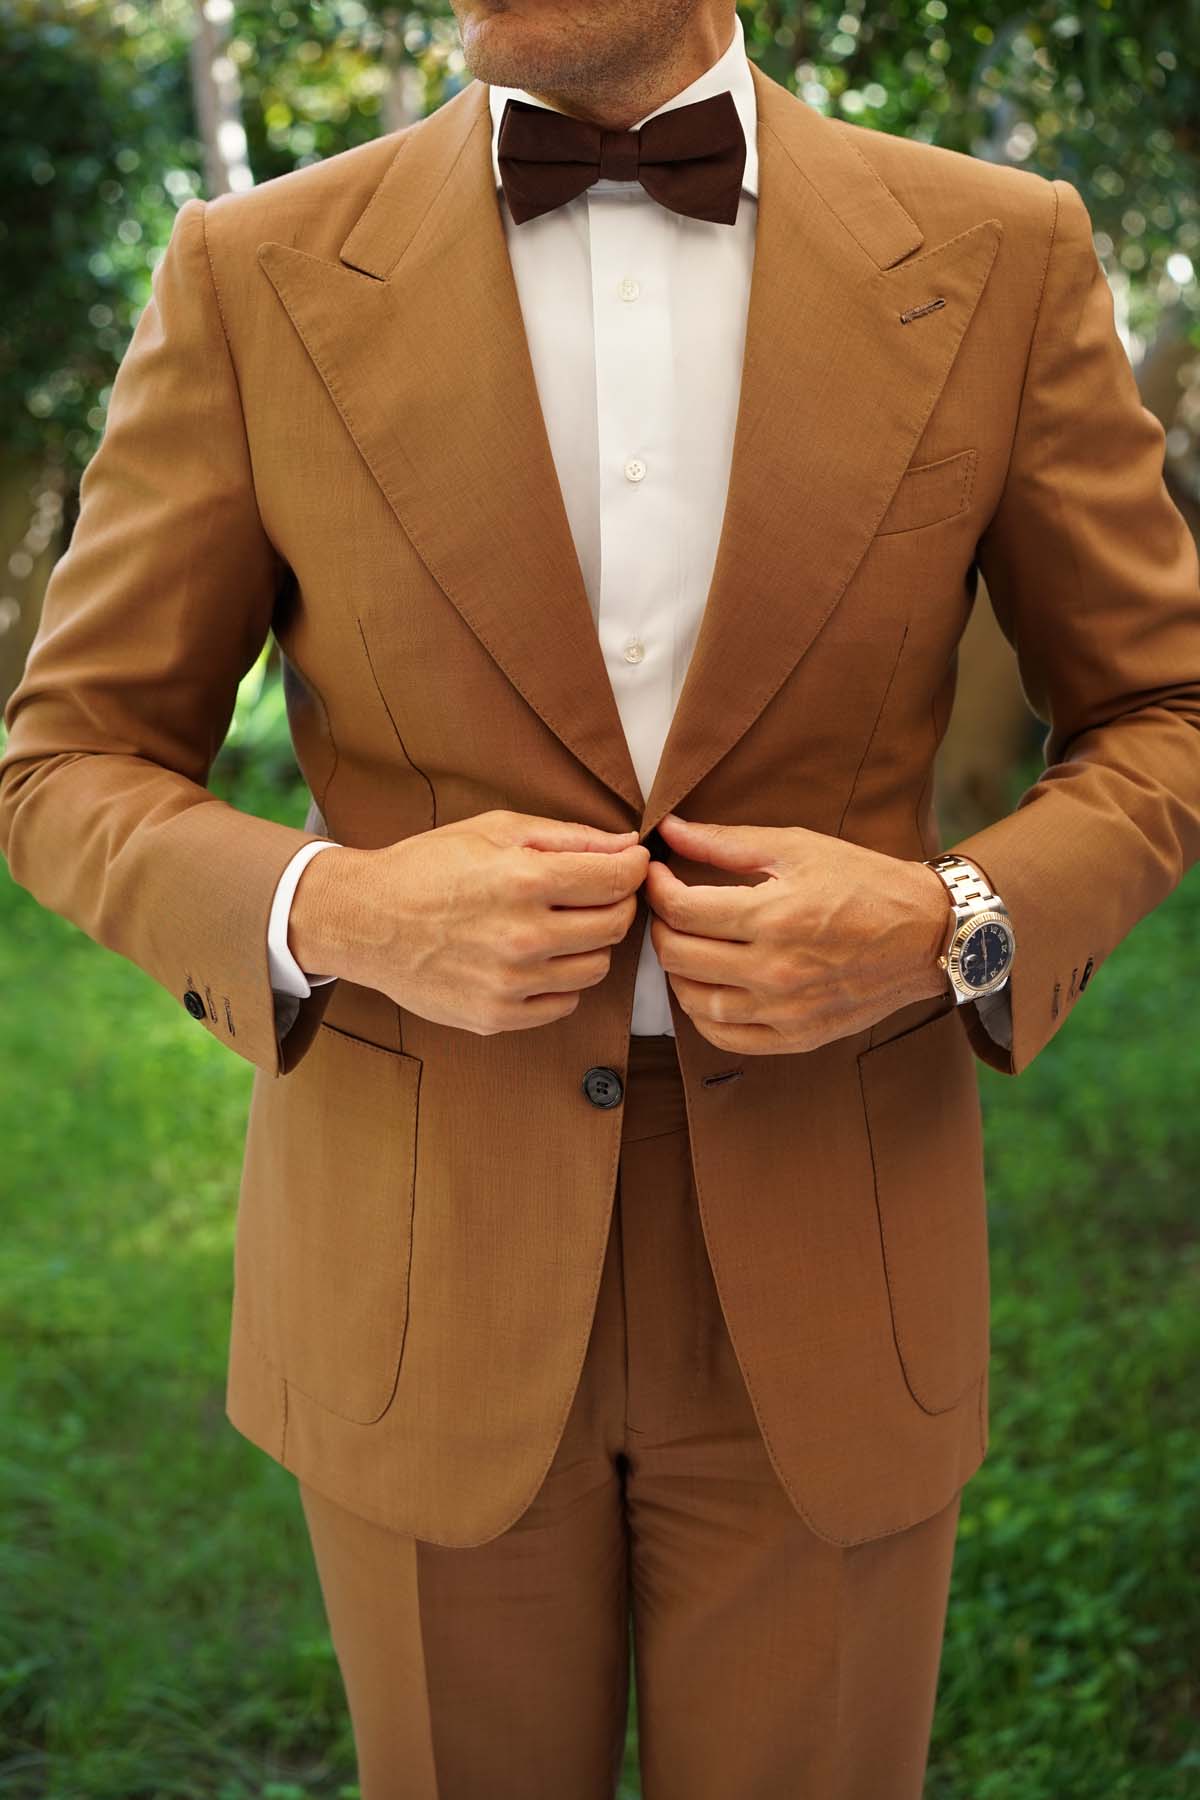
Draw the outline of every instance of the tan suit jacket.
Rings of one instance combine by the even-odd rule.
[[[267,972],[268,906],[283,865],[314,834],[369,848],[498,806],[648,833],[664,814],[815,829],[909,859],[940,850],[931,786],[978,568],[1015,652],[1051,765],[1013,813],[961,842],[1009,904],[1018,938],[1009,1057],[968,1007],[924,1000],[809,1054],[738,1057],[711,1046],[672,998],[703,1228],[729,1329],[779,1479],[814,1532],[843,1545],[901,1530],[940,1509],[981,1462],[987,1441],[988,1269],[977,1059],[1019,1074],[1059,1029],[1110,952],[1200,856],[1200,595],[1194,546],[1162,486],[1163,432],[1140,405],[1080,198],[1071,186],[825,119],[756,69],[760,198],[743,382],[723,536],[697,647],[650,795],[639,792],[587,603],[542,420],[492,179],[486,87],[474,81],[425,121],[239,195],[185,203],[117,380],[72,543],[54,573],[0,768],[0,841],[18,883],[181,997],[199,993],[206,1030],[256,1066],[239,1208],[228,1408],[238,1430],[327,1495],[400,1530],[449,1546],[484,1542],[520,1516],[550,1463],[583,1362],[613,1201],[622,1108],[592,1105],[581,1082],[594,1066],[624,1071],[645,900],[605,979],[560,1023],[487,1037],[434,1024],[345,979],[317,989],[280,1045]],[[204,788],[242,677],[272,629],[283,651],[292,737],[313,801],[306,832],[238,813]],[[671,858],[684,880],[735,878]]]

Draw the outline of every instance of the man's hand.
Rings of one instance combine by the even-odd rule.
[[[420,1017],[485,1035],[542,1025],[565,1017],[578,1007],[581,990],[601,982],[609,971],[612,947],[624,938],[636,914],[636,897],[650,857],[634,831],[614,833],[576,823],[498,809],[408,837],[381,849],[329,848],[310,860],[300,877],[289,920],[288,945],[302,966],[375,988]]]
[[[748,873],[765,871],[768,879],[749,885],[688,885],[657,860],[647,871],[648,926],[655,951],[678,999],[702,1036],[722,1049],[749,1054],[807,1051],[861,1030],[907,1003],[949,992],[947,976],[936,963],[950,923],[950,896],[938,875],[921,862],[901,859],[800,827],[781,828],[688,822],[668,813],[658,827],[669,848],[688,860]]]

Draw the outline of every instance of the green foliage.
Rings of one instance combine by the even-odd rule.
[[[286,709],[285,691],[278,673],[278,651],[273,639],[269,639],[240,683],[229,730],[211,771],[209,785],[214,793],[247,812],[303,828],[310,797],[297,766]]]
[[[1078,186],[1089,204],[1104,260],[1129,280],[1131,326],[1145,338],[1154,333],[1162,311],[1179,301],[1200,314],[1200,201],[1197,194],[1200,171],[1200,0],[1089,0],[1065,9],[1060,0],[992,0],[991,4],[960,5],[956,0],[855,0],[847,7],[825,0],[768,2],[741,7],[750,52],[763,68],[821,110],[862,124],[1066,179]]]
[[[1200,7],[1195,0],[1131,0],[1065,9],[1053,0],[993,0],[989,5],[957,5],[945,0],[897,0],[844,7],[819,1],[815,4],[760,4],[743,7],[748,49],[777,80],[794,82],[809,103],[853,120],[977,155],[997,156],[1071,179],[1091,193],[1102,224],[1115,235],[1150,236],[1157,244],[1178,220],[1180,205],[1195,218],[1196,110],[1200,85]],[[1148,217],[1139,229],[1122,218],[1130,204],[1144,204]],[[1155,219],[1156,204],[1169,196],[1167,210]]]
[[[416,8],[399,16],[394,7],[372,9],[356,0],[244,0],[237,8],[229,53],[239,71],[250,162],[258,182],[371,139],[385,129],[381,118],[385,91],[401,62],[416,60],[425,65],[440,16],[444,31],[449,9]],[[434,67],[428,64],[431,83],[437,83]],[[434,104],[432,87],[426,103]]]
[[[355,1793],[350,1730],[293,1480],[230,1428],[222,1410],[236,1190],[252,1070],[202,1033],[150,979],[39,907],[0,871],[0,988],[6,1003],[0,1130],[5,1251],[0,1263],[0,1511],[8,1524],[0,1546],[0,1793],[18,1800],[265,1800],[349,1800]],[[1200,1052],[1186,980],[1200,928],[1198,871],[1106,961],[1056,1038],[1015,1082],[980,1067],[987,1135],[993,1302],[991,1437],[986,1461],[964,1491],[927,1800],[1187,1800],[1200,1775],[1200,1592],[1194,1578],[1198,1538],[1200,1259],[1195,1170],[1200,1164]],[[250,672],[239,704],[240,728],[262,749],[279,736]],[[297,781],[274,791],[270,815],[300,823],[308,794]],[[261,790],[243,786],[232,758],[221,769],[227,798],[256,811]],[[636,1797],[636,1710],[632,1705],[624,1800]]]
[[[179,204],[197,190],[184,39],[132,6],[113,10],[95,0],[80,0],[68,12],[53,0],[0,0],[0,254],[5,275],[0,295],[0,405],[9,453],[43,455],[81,472],[99,439],[109,387],[149,288],[150,271]]]

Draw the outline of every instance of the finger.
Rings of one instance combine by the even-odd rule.
[[[553,959],[603,947],[610,947],[624,940],[636,916],[636,908],[627,896],[606,905],[555,906],[545,916],[544,944],[539,956]]]
[[[603,854],[585,851],[562,850],[549,853],[525,846],[518,851],[534,875],[534,891],[545,898],[547,904],[563,906],[604,905],[625,897],[637,890],[643,882],[651,856],[645,845],[632,844]]]
[[[668,812],[660,822],[659,830],[671,849],[692,860],[711,863],[715,866],[747,872],[762,870],[777,872],[791,833],[785,829],[753,825],[689,821]]]
[[[605,830],[577,821],[563,821],[537,815],[515,814],[506,841],[542,850],[595,853],[610,853],[637,843],[638,832],[633,829],[618,833]]]
[[[756,945],[715,938],[707,938],[677,931],[653,915],[647,923],[656,957],[664,971],[708,983],[734,985],[751,989],[756,989],[756,974],[762,963],[762,952]]]
[[[738,1056],[778,1054],[788,1051],[790,1047],[786,1039],[775,1029],[758,1024],[741,1025],[721,1024],[707,1020],[698,1021],[696,1028],[705,1039],[719,1049]]]
[[[692,980],[672,972],[669,979],[682,1006],[694,1019],[727,1024],[747,1024],[760,1022],[759,1002],[748,989],[731,985],[714,985]]]
[[[752,942],[755,935],[754,917],[762,903],[757,886],[690,884],[683,882],[663,862],[654,862],[646,877],[647,899],[654,913],[677,931],[735,941]]]

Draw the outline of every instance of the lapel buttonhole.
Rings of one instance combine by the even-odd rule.
[[[937,297],[921,305],[909,309],[900,315],[900,323],[906,324],[922,316],[945,306],[946,302],[945,297]]]

